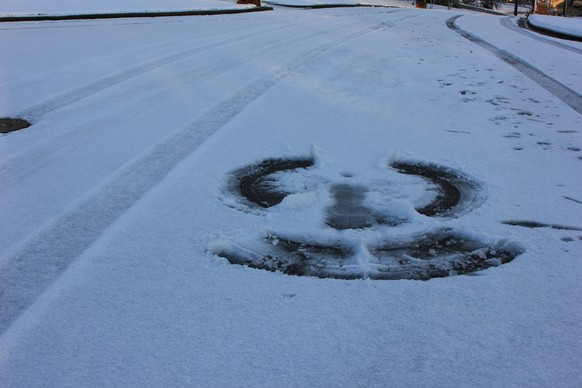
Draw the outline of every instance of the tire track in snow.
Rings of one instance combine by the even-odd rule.
[[[530,64],[504,50],[502,50],[478,37],[462,29],[455,24],[455,21],[463,15],[457,15],[447,20],[446,25],[451,29],[463,37],[489,51],[502,60],[507,63],[555,96],[578,113],[582,114],[582,96],[571,89],[552,78]]]
[[[76,149],[87,141],[87,130],[75,130],[50,139],[51,148],[45,143],[21,155],[16,155],[10,159],[0,163],[0,174],[4,173],[5,178],[0,186],[0,194],[10,189],[14,184],[22,182],[27,179],[33,171],[45,168],[51,164],[55,156],[55,147],[57,147],[60,155]],[[304,40],[308,38],[312,39],[319,36],[335,33],[346,26],[339,26],[334,29],[320,31],[314,34],[310,33],[303,36],[294,35],[283,41],[280,40],[262,44],[259,48],[253,47],[254,52],[249,52],[245,55],[215,64],[201,66],[181,75],[194,74],[190,81],[197,80],[207,80],[232,69],[250,59],[255,59],[264,54],[269,54],[269,48]],[[394,24],[418,16],[409,14],[385,23],[384,27],[390,27]],[[99,90],[95,90],[94,94],[99,92],[108,87]],[[274,30],[284,29],[289,27],[281,27]]]
[[[188,124],[121,169],[106,183],[79,202],[12,253],[0,260],[0,333],[4,333],[17,318],[68,268],[70,264],[101,236],[104,231],[127,211],[146,193],[161,181],[171,170],[244,109],[282,79],[292,77],[305,64],[337,46],[387,26],[386,22],[342,35],[305,53],[297,59],[232,94],[194,121]]]
[[[500,18],[500,24],[504,27],[511,30],[519,33],[528,37],[544,43],[582,55],[582,49],[580,49],[543,37],[537,34],[533,33],[526,29],[520,27],[516,25],[511,22],[511,17]]]
[[[80,130],[72,132],[68,132],[63,135],[50,139],[50,147],[45,143],[22,155],[18,155],[0,164],[0,175],[4,177],[0,189],[0,193],[4,193],[15,185],[21,183],[29,178],[33,172],[38,172],[51,164],[55,157],[55,149],[58,148],[58,154],[65,154],[78,148],[88,141],[89,130]],[[310,33],[298,36],[292,35],[283,40],[275,40],[268,43],[264,43],[258,47],[253,47],[242,56],[233,58],[219,63],[204,64],[201,66],[180,74],[178,76],[191,76],[189,82],[200,80],[207,81],[231,70],[250,60],[255,59],[271,52],[272,48],[296,42],[334,32],[338,29],[324,30],[314,34]]]
[[[17,116],[26,119],[34,124],[39,118],[46,114],[64,107],[103,90],[140,75],[197,54],[222,46],[240,42],[255,37],[258,32],[254,31],[240,36],[230,37],[216,41],[214,41],[186,50],[162,57],[104,77],[96,81],[65,92],[26,109],[20,112]],[[259,32],[263,34],[283,29],[290,27],[288,26],[279,26]]]

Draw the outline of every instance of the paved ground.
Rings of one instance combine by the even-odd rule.
[[[0,117],[25,117],[32,126],[0,136],[0,386],[185,386],[290,385],[343,386],[580,385],[580,321],[580,194],[581,134],[579,44],[542,37],[514,28],[511,19],[453,12],[355,8],[176,18],[18,23],[0,25],[1,76]],[[378,258],[403,266],[469,250],[489,268],[472,276],[452,276],[421,282],[323,279],[274,273],[231,264],[218,256],[236,246],[265,261],[271,252],[292,257],[323,252],[344,259],[364,274],[373,274]],[[274,188],[264,208],[230,184],[272,159],[307,161],[301,167],[268,176],[258,190]]]

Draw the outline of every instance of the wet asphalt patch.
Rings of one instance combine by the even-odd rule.
[[[357,185],[338,184],[330,186],[330,191],[335,201],[334,205],[326,209],[326,216],[325,223],[332,228],[340,230],[355,229],[363,229],[378,225],[396,226],[400,224],[404,221],[396,217],[391,217],[387,215],[375,214],[375,212],[363,204],[367,192],[367,188]]]
[[[487,244],[451,230],[443,229],[427,234],[413,236],[406,240],[380,241],[376,244],[353,246],[340,241],[328,244],[300,241],[273,235],[266,237],[260,251],[245,249],[239,246],[231,245],[216,253],[220,256],[226,258],[230,263],[290,275],[349,280],[360,279],[387,280],[425,280],[467,274],[508,263],[523,251],[519,246],[505,242]]]
[[[411,175],[415,175],[426,179],[434,184],[438,187],[436,199],[429,204],[421,208],[415,209],[421,214],[428,216],[440,215],[449,211],[461,202],[461,185],[471,186],[471,183],[462,179],[461,176],[455,174],[442,168],[425,164],[412,164],[399,162],[390,165],[401,173]]]
[[[432,278],[467,274],[508,263],[524,251],[519,245],[503,240],[488,242],[480,240],[458,231],[442,226],[443,222],[477,206],[475,202],[480,188],[477,183],[460,172],[442,166],[426,163],[398,161],[390,164],[389,168],[399,174],[415,176],[425,182],[425,191],[431,191],[431,202],[414,208],[420,215],[441,220],[432,232],[400,238],[387,238],[391,228],[411,221],[373,210],[364,200],[372,188],[361,184],[341,183],[326,183],[334,203],[323,210],[325,224],[331,229],[356,231],[366,229],[378,234],[378,238],[366,238],[365,242],[354,237],[322,242],[316,241],[310,236],[290,238],[273,233],[268,233],[245,242],[231,242],[216,244],[210,252],[226,259],[233,264],[291,275],[323,278],[392,280],[399,279],[428,280]],[[279,159],[266,159],[234,171],[229,179],[228,190],[246,205],[264,211],[279,204],[290,194],[278,180],[285,174],[299,173],[316,168],[313,158]],[[339,173],[344,177],[354,174]]]
[[[0,133],[7,133],[23,129],[29,127],[31,124],[27,121],[22,119],[16,118],[0,118]]]
[[[569,226],[557,224],[551,224],[528,220],[506,220],[501,222],[507,225],[514,226],[518,226],[528,228],[547,228],[561,230],[578,231],[582,231],[582,227]]]
[[[277,189],[276,182],[270,175],[278,172],[295,170],[295,169],[311,167],[314,162],[312,159],[268,159],[259,163],[246,167],[235,172],[234,189],[237,191],[250,202],[262,208],[268,208],[279,204],[288,194]]]

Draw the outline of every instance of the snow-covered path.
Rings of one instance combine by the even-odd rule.
[[[579,72],[570,70],[570,64],[580,64],[582,53],[582,42],[570,41],[547,37],[522,29],[520,34],[507,34],[507,30],[498,28],[498,23],[503,26],[517,29],[515,18],[500,18],[482,17],[482,15],[471,15],[459,19],[459,26],[469,32],[482,37],[499,49],[507,52],[523,60],[574,91],[578,94],[582,95],[582,85]],[[530,44],[534,39],[544,44],[534,45]]]
[[[0,25],[0,67],[0,117],[23,116],[33,122],[32,127],[0,137],[0,386],[339,386],[432,385],[577,386],[582,383],[581,294],[582,200],[582,116],[522,73],[445,25],[456,12],[357,8],[308,11],[295,10],[214,17],[30,23]],[[280,236],[322,244],[338,241],[358,251],[361,265],[371,247],[387,240],[403,240],[447,229],[487,244],[502,241],[524,252],[510,263],[469,276],[446,277],[425,282],[321,279],[286,275],[231,265],[216,254],[235,245],[259,251],[264,237]],[[456,21],[461,28],[520,58],[580,94],[580,54],[506,29],[497,17],[465,15]],[[293,194],[268,209],[252,209],[230,188],[231,172],[271,158],[311,158],[313,167],[276,178]],[[456,171],[475,182],[471,199],[459,212],[430,218],[413,211],[434,190],[415,177],[395,173],[391,165],[399,160],[427,163]],[[367,194],[365,207],[403,218],[402,225],[339,230],[326,226],[325,213],[333,204],[333,189],[338,186],[355,187]],[[563,225],[566,229],[526,228],[501,223],[514,220]]]

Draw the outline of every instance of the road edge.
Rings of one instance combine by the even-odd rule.
[[[170,11],[160,12],[137,12],[115,13],[84,14],[64,15],[44,15],[22,16],[10,16],[0,17],[0,23],[5,22],[49,21],[78,20],[113,19],[124,18],[168,17],[183,16],[208,16],[226,14],[235,14],[252,12],[271,11],[274,9],[268,6],[262,6],[258,7],[237,9],[209,10]]]

